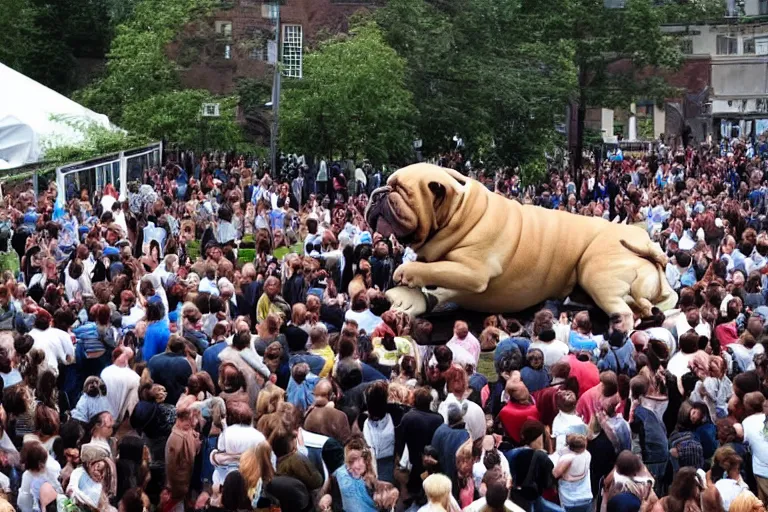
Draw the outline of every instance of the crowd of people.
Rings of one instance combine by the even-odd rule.
[[[764,348],[768,323],[768,238],[765,163],[737,140],[724,152],[707,146],[609,161],[578,173],[552,172],[540,184],[523,186],[513,170],[490,170],[468,164],[456,153],[440,159],[512,200],[638,226],[659,242],[670,257],[665,276],[679,295],[678,309],[643,318],[627,333],[620,320],[593,309],[550,302],[530,317],[489,313],[481,326],[450,318],[454,335],[444,344],[433,339],[431,322],[393,310],[385,292],[393,286],[393,270],[417,257],[411,249],[371,231],[364,221],[367,194],[387,177],[367,164],[357,169],[323,161],[311,168],[301,162],[274,176],[245,158],[203,160],[148,169],[123,199],[113,185],[94,191],[70,182],[60,205],[56,185],[7,197],[0,211],[0,250],[19,256],[20,272],[5,271],[0,282],[0,471],[0,509],[25,512],[118,510],[122,512],[201,510],[240,512],[253,510],[374,512],[378,511],[759,512],[768,497],[768,359]]]

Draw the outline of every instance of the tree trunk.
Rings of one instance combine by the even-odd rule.
[[[586,105],[582,96],[579,101],[577,113],[576,139],[573,154],[573,162],[572,166],[575,173],[581,176],[583,151],[584,140],[583,142],[586,111]]]
[[[587,104],[585,91],[586,83],[586,70],[584,65],[580,66],[578,81],[579,83],[579,92],[575,141],[572,157],[572,168],[575,175],[580,177],[582,173],[583,145],[585,121]]]

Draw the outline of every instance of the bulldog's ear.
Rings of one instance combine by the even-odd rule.
[[[439,203],[445,198],[446,194],[446,190],[445,186],[437,182],[429,182],[429,188],[433,194],[435,199],[435,203]]]

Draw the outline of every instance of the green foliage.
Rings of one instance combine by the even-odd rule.
[[[240,101],[239,105],[242,110],[245,121],[244,129],[248,137],[253,140],[259,140],[265,142],[269,139],[271,131],[271,109],[266,109],[265,104],[271,100],[271,80],[266,79],[248,78],[242,78],[237,81],[236,86],[237,93]],[[245,151],[248,153],[253,153],[253,151]]]
[[[81,134],[82,142],[72,144],[62,140],[53,138],[42,141],[45,161],[57,165],[84,160],[146,144],[151,141],[144,137],[132,135],[120,130],[111,130],[95,122],[61,116],[51,116],[52,120],[70,127]]]
[[[648,141],[654,139],[654,121],[653,117],[644,117],[637,119],[637,133],[638,139]]]
[[[111,29],[104,0],[0,0],[0,61],[42,83],[64,94],[71,92],[76,86],[78,78],[77,58],[103,58],[111,35]]]
[[[228,150],[235,147],[241,140],[242,136],[235,119],[237,102],[237,97],[217,98],[207,91],[189,89],[157,94],[145,100],[130,104],[126,107],[123,119],[125,125],[130,126],[132,130],[155,139],[165,138],[183,148]],[[202,103],[220,102],[220,118],[201,118]]]
[[[140,0],[133,8],[132,16],[125,22],[119,25],[108,55],[108,62],[105,76],[76,94],[75,99],[96,111],[106,114],[117,124],[122,124],[123,111],[128,105],[146,100],[154,95],[171,91],[180,85],[175,64],[165,55],[166,46],[172,42],[181,28],[197,16],[203,16],[211,12],[215,5],[215,0]]]
[[[35,10],[31,0],[0,0],[0,12],[4,13],[0,17],[0,62],[23,73],[26,59],[29,54],[29,41],[37,37],[39,33],[35,26]]]
[[[658,7],[663,10],[663,15],[667,23],[675,23],[690,24],[703,23],[709,21],[720,21],[727,12],[725,0],[708,0],[676,1],[668,0]]]
[[[305,55],[303,66],[303,80],[284,80],[280,119],[280,145],[288,151],[314,155],[368,158],[374,162],[402,161],[410,155],[414,132],[411,121],[416,109],[412,101],[412,95],[405,87],[405,60],[386,44],[378,27],[371,22],[353,27],[348,37],[340,37],[322,43],[318,49]]]
[[[107,5],[107,9],[112,25],[116,26],[128,20],[132,15],[138,0],[106,0]]]
[[[184,148],[206,149],[215,148],[227,150],[235,148],[243,142],[242,132],[236,120],[237,97],[217,98],[205,90],[181,89],[177,65],[166,56],[166,47],[177,38],[180,30],[194,20],[204,20],[219,5],[216,0],[135,0],[125,21],[118,26],[108,56],[106,72],[103,77],[76,94],[75,99],[92,109],[109,116],[112,122],[134,133],[154,139],[165,139]],[[201,119],[202,103],[219,102],[221,117]]]
[[[240,78],[236,84],[236,88],[240,101],[240,105],[246,114],[264,110],[264,105],[271,100],[271,80],[254,78]]]
[[[576,85],[576,69],[573,62],[574,44],[567,38],[542,42],[541,27],[526,23],[527,14],[521,3],[515,0],[390,0],[385,7],[375,12],[376,20],[382,26],[386,39],[408,63],[407,74],[409,88],[413,91],[420,113],[417,123],[418,135],[424,139],[426,154],[444,151],[454,135],[459,134],[467,143],[470,152],[482,156],[490,145],[500,162],[514,166],[528,163],[532,173],[544,168],[544,151],[561,142],[555,131],[556,124],[563,122],[565,107]]]
[[[679,91],[669,86],[663,78],[663,72],[678,69],[683,58],[675,36],[662,31],[662,25],[671,21],[682,22],[699,19],[718,11],[721,0],[702,0],[694,2],[669,2],[661,3],[656,0],[627,0],[623,9],[609,9],[604,7],[604,0],[521,0],[526,17],[524,23],[540,36],[542,44],[560,44],[566,39],[574,47],[573,63],[578,71],[578,78],[575,101],[581,111],[590,106],[614,107],[626,107],[635,100],[644,99],[660,102],[669,97],[679,95]],[[579,167],[584,130],[582,114],[576,136],[582,135],[573,153],[575,166]]]

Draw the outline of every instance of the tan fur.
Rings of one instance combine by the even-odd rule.
[[[443,302],[449,300],[469,309],[496,312],[520,311],[550,298],[565,299],[577,284],[590,294],[600,308],[609,313],[621,313],[631,322],[632,311],[645,316],[655,304],[669,310],[678,299],[664,277],[665,255],[641,228],[611,223],[602,219],[587,217],[521,204],[490,192],[485,186],[454,171],[427,164],[417,164],[399,170],[389,178],[387,200],[397,214],[398,223],[412,231],[415,239],[412,245],[421,260],[401,265],[394,275],[396,282],[413,289],[437,287],[431,294]],[[396,307],[419,315],[426,306],[419,303],[421,294],[396,288],[389,293]],[[437,198],[429,183],[442,185],[446,196]]]

